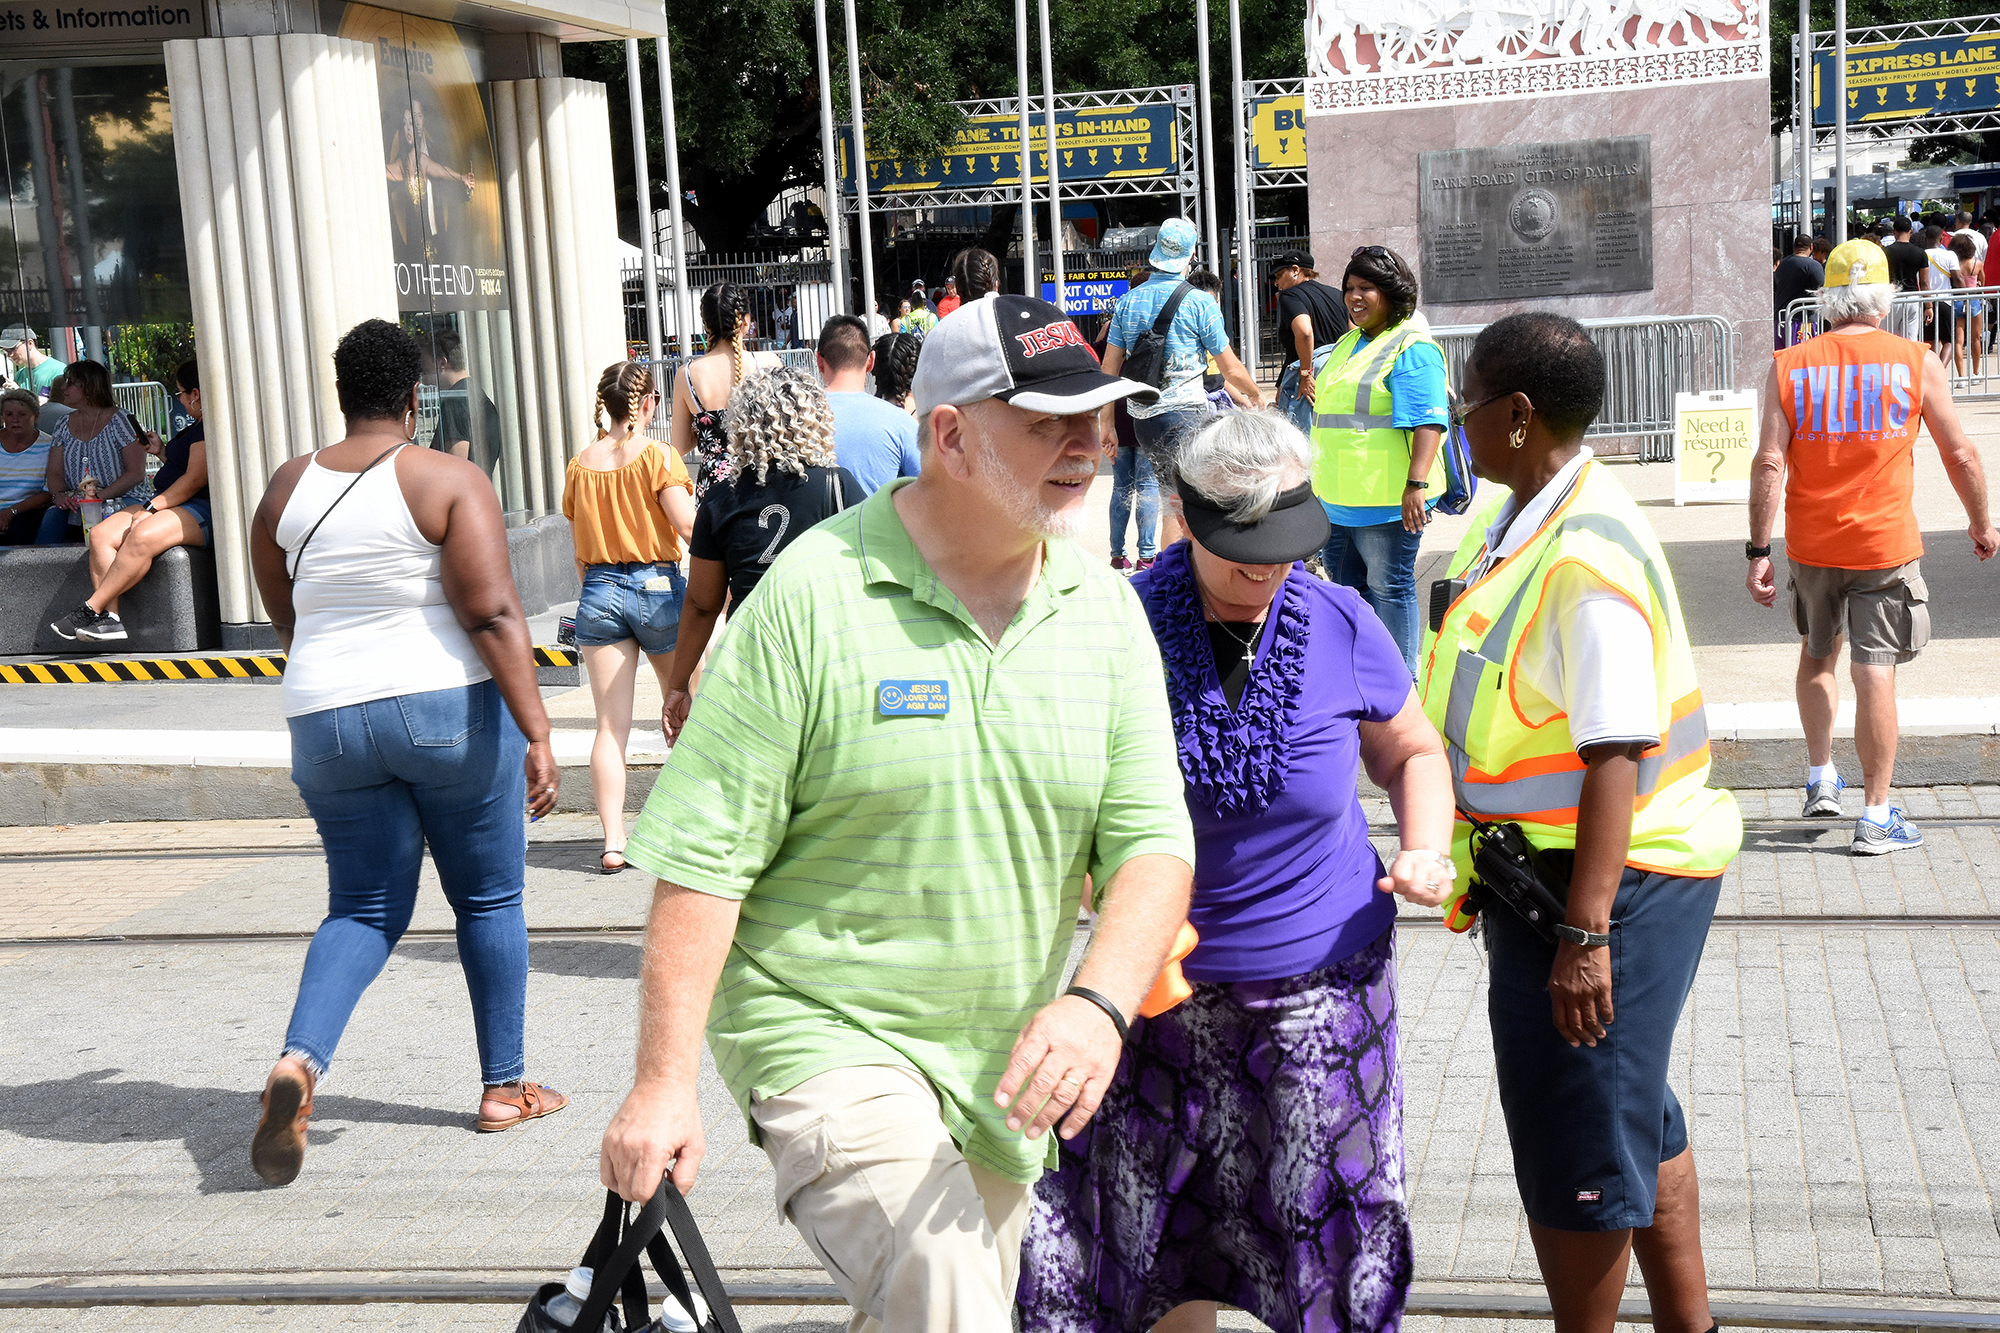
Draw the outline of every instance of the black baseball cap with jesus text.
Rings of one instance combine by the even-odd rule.
[[[940,405],[962,405],[994,397],[1031,412],[1070,415],[1091,411],[1123,397],[1147,404],[1158,399],[1158,389],[1104,372],[1094,351],[1074,323],[1052,303],[1021,295],[1002,295],[959,306],[925,337],[911,393],[920,417]]]

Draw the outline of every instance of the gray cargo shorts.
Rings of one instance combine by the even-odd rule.
[[[1884,569],[1856,570],[1805,565],[1790,559],[1792,614],[1808,655],[1815,658],[1831,657],[1842,634],[1847,635],[1851,662],[1863,665],[1899,665],[1912,661],[1926,645],[1931,633],[1928,594],[1918,561]]]

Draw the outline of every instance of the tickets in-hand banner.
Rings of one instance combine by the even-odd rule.
[[[1157,104],[1057,111],[1058,175],[1063,182],[1166,177],[1180,173],[1175,106]],[[893,158],[870,148],[867,187],[872,194],[925,193],[1018,186],[1021,172],[1018,116],[1010,115],[968,117],[951,144],[942,154],[916,159]],[[854,195],[852,127],[843,124],[838,130],[836,163],[841,192]],[[1035,182],[1047,181],[1046,124],[1039,114],[1032,121],[1029,145]]]

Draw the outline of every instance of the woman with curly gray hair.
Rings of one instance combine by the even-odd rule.
[[[690,707],[693,677],[726,603],[741,604],[779,554],[805,530],[865,496],[859,481],[836,461],[833,412],[818,378],[800,369],[786,367],[757,376],[737,386],[727,421],[730,475],[714,482],[699,504],[690,544],[690,568],[673,664],[668,676],[663,726],[670,739],[676,737]]]

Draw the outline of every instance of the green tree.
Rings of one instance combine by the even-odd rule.
[[[741,249],[744,235],[788,181],[821,179],[813,7],[810,0],[738,0],[728,5],[669,0],[677,122],[685,214],[708,248]],[[1006,0],[977,0],[965,5],[858,0],[865,119],[870,148],[921,157],[948,144],[962,121],[954,101],[1015,94],[1014,6]],[[1050,8],[1057,87],[1064,91],[1192,83],[1196,74],[1193,0],[1073,0]],[[565,73],[609,85],[622,234],[637,237],[640,221],[633,196],[623,43],[587,43],[564,47]],[[1245,0],[1242,9],[1247,75],[1253,78],[1296,77],[1303,71],[1304,0]],[[1211,3],[1211,55],[1220,166],[1229,168],[1227,0]],[[642,77],[655,209],[666,205],[655,58],[650,44],[642,44]],[[840,0],[828,0],[836,118],[847,118],[846,50]],[[1031,86],[1039,90],[1039,46],[1031,48]],[[1030,41],[1037,42],[1036,7],[1030,3]]]

